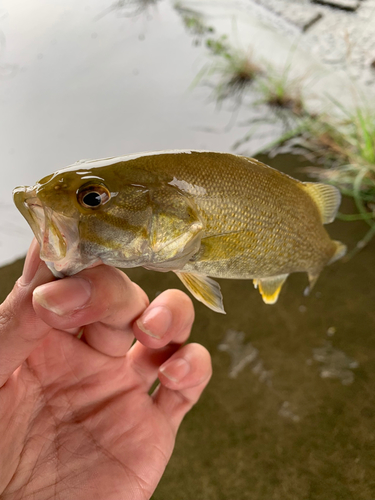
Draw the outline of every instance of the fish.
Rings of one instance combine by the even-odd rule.
[[[228,153],[193,150],[165,150],[94,160],[82,160],[43,178],[33,186],[16,187],[13,192],[14,202],[31,227],[40,246],[40,255],[56,278],[73,275],[99,262],[122,268],[140,267],[161,272],[173,271],[195,298],[216,312],[225,313],[220,285],[212,278],[250,279],[266,304],[275,304],[288,274],[306,271],[309,281],[306,292],[311,290],[324,267],[342,257],[346,251],[346,245],[330,238],[324,226],[334,220],[341,200],[340,192],[335,186],[320,183],[299,181],[253,158]]]

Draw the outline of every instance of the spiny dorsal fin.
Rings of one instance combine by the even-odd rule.
[[[219,284],[211,278],[191,273],[175,271],[175,273],[196,299],[204,304],[211,309],[222,314],[226,314],[223,305],[223,298],[221,293]]]
[[[259,290],[262,296],[263,300],[266,304],[274,304],[277,300],[283,284],[288,276],[288,274],[282,274],[284,275],[275,276],[267,278],[258,279],[254,279],[253,283],[256,289],[259,285]]]
[[[320,212],[323,224],[331,223],[335,219],[341,200],[341,195],[339,190],[335,187],[331,185],[321,183],[305,182],[304,181],[303,185],[306,190],[316,204]]]

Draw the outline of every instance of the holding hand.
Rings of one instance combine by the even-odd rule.
[[[181,345],[188,339],[194,316],[191,300],[181,291],[169,290],[161,294],[149,305],[145,293],[119,270],[102,265],[81,272],[75,276],[56,281],[38,255],[39,245],[34,241],[27,256],[23,274],[0,309],[0,500],[31,498],[35,499],[66,499],[141,500],[150,498],[165,469],[173,449],[177,430],[184,416],[198,400],[211,375],[210,355],[200,344]],[[158,377],[161,383],[150,396],[150,390]]]

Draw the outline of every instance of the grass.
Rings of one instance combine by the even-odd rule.
[[[206,41],[206,46],[210,52],[211,62],[205,65],[198,74],[194,82],[194,86],[205,78],[216,79],[214,87],[217,101],[221,101],[229,97],[236,97],[240,102],[244,91],[248,88],[263,71],[261,67],[254,61],[250,51],[246,52],[235,49],[229,45],[225,36],[218,38],[208,38]]]
[[[202,38],[208,34],[213,34],[214,30],[211,26],[207,26],[204,19],[203,15],[196,11],[195,10],[184,7],[181,3],[177,2],[174,6],[176,10],[181,16],[183,23],[185,27],[189,33],[195,36],[194,43],[197,45],[199,45]]]
[[[302,97],[301,86],[300,80],[292,79],[290,76],[290,64],[288,64],[281,73],[277,72],[273,69],[269,68],[264,77],[259,79],[257,89],[261,96],[261,101],[269,106],[276,111],[280,110],[290,112],[296,116],[301,116],[305,113],[305,109]]]

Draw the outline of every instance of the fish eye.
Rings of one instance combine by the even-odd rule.
[[[108,202],[111,196],[107,188],[101,185],[92,185],[88,186],[85,186],[78,191],[77,197],[78,201],[83,207],[87,208],[96,209]]]

